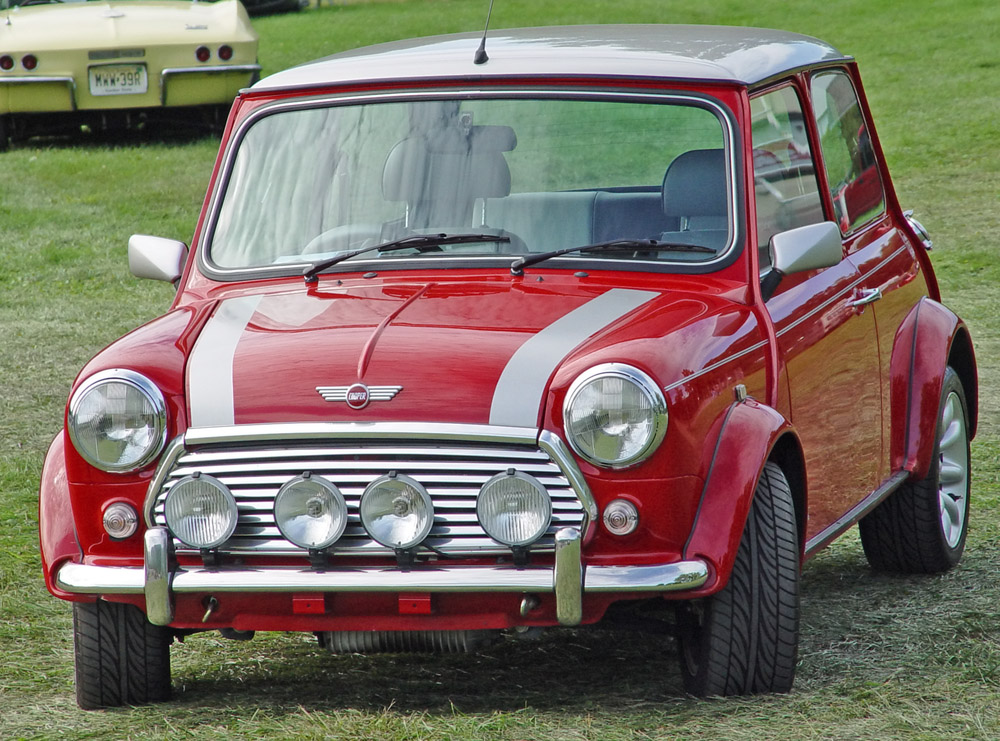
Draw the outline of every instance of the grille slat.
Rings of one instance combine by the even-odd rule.
[[[306,471],[327,478],[341,490],[349,509],[347,530],[332,550],[337,554],[358,555],[391,554],[390,550],[372,541],[361,525],[358,509],[361,494],[372,481],[392,471],[414,478],[426,488],[435,506],[435,521],[426,545],[451,555],[505,554],[509,550],[491,540],[479,526],[474,510],[480,487],[494,475],[513,469],[536,477],[548,491],[553,501],[553,518],[548,533],[532,547],[534,551],[552,552],[555,531],[562,527],[583,527],[584,509],[565,474],[543,449],[524,446],[455,443],[407,445],[397,441],[375,442],[364,447],[302,441],[270,446],[233,444],[182,452],[166,476],[151,512],[155,523],[164,525],[163,502],[172,484],[196,472],[216,477],[234,493],[240,515],[236,533],[222,549],[232,553],[251,553],[259,555],[303,555],[303,550],[284,540],[273,521],[273,499],[283,484]],[[190,548],[175,540],[177,552],[193,552]]]

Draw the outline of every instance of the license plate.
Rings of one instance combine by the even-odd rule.
[[[147,93],[148,84],[147,72],[145,64],[118,64],[89,67],[89,87],[92,95],[97,96],[138,94]]]

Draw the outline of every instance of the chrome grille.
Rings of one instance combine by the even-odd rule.
[[[476,499],[481,486],[494,475],[513,469],[534,476],[549,491],[553,504],[553,518],[548,532],[531,550],[545,552],[554,550],[554,532],[563,527],[584,528],[585,510],[565,473],[545,451],[533,445],[496,444],[447,440],[437,444],[422,439],[419,443],[371,441],[362,446],[324,441],[283,440],[275,443],[235,443],[178,449],[178,453],[157,478],[160,483],[150,514],[153,525],[164,525],[164,500],[172,485],[197,471],[217,478],[233,492],[240,516],[234,535],[221,549],[231,553],[245,552],[260,555],[302,555],[305,551],[282,538],[273,518],[273,501],[282,484],[307,471],[327,478],[341,490],[348,506],[348,523],[344,534],[331,550],[338,555],[384,555],[392,552],[371,539],[363,528],[358,511],[360,497],[370,482],[392,471],[412,477],[425,486],[434,504],[435,521],[425,545],[451,555],[484,555],[509,553],[509,549],[494,542],[481,528],[476,517]],[[194,549],[174,540],[177,552],[190,552]]]

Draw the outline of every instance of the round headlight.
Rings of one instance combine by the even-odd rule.
[[[500,543],[510,546],[527,546],[539,539],[547,530],[551,521],[552,509],[551,498],[542,484],[530,476],[514,470],[492,477],[482,488],[478,496],[476,509],[479,522],[489,536]]]
[[[78,451],[91,465],[109,472],[125,472],[138,469],[152,461],[161,451],[166,439],[166,406],[161,392],[149,379],[133,371],[118,369],[97,373],[79,387],[70,400],[68,415],[68,429],[71,440]]]
[[[207,475],[195,474],[181,479],[172,486],[166,497],[164,512],[168,528],[180,540],[189,546],[200,549],[215,548],[228,540],[235,530],[238,518],[237,505],[231,492],[219,480]]]
[[[337,541],[343,533],[347,523],[347,507],[344,497],[336,486],[322,477],[306,474],[291,480],[282,486],[275,498],[274,515],[277,526],[284,537],[297,546],[307,549],[322,550]]]
[[[649,376],[638,369],[621,364],[612,363],[594,367],[579,376],[569,388],[564,407],[564,420],[569,443],[580,456],[597,465],[615,467],[623,467],[639,462],[649,456],[663,440],[667,425],[666,402],[661,390]]]
[[[403,550],[413,547],[425,539],[433,524],[433,506],[429,495],[423,487],[413,479],[403,475],[390,474],[379,478],[369,485],[362,496],[360,503],[361,520],[366,530],[375,541],[389,548]]]

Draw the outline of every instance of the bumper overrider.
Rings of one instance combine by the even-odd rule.
[[[315,593],[517,593],[527,595],[554,594],[558,623],[575,626],[582,620],[585,593],[650,593],[695,589],[707,582],[709,570],[705,561],[694,560],[652,565],[585,565],[581,554],[586,527],[596,519],[598,509],[582,476],[563,442],[552,433],[530,429],[442,425],[428,426],[341,423],[305,425],[252,425],[229,428],[188,429],[165,453],[147,497],[143,567],[123,567],[74,563],[63,564],[56,574],[56,586],[67,593],[103,595],[145,595],[147,617],[152,624],[169,625],[174,619],[174,595],[216,593],[264,594]],[[317,445],[328,446],[329,452],[320,460],[308,460],[311,470],[326,470],[328,476],[349,476],[337,447],[363,441],[379,454],[379,446],[396,445],[402,439],[447,446],[448,455],[488,447],[494,457],[497,450],[535,459],[521,465],[555,468],[582,507],[582,520],[567,526],[556,523],[545,548],[553,554],[552,564],[443,565],[439,562],[415,563],[412,567],[284,565],[178,565],[174,556],[178,543],[156,515],[171,476],[201,465],[199,454],[212,461],[229,460],[246,445],[258,454],[264,441],[273,445],[274,454],[294,458],[298,445],[315,457]],[[286,544],[260,537],[268,529],[255,525],[235,548],[241,553],[266,556]],[[487,554],[476,538],[451,547]],[[350,547],[363,552],[367,546],[359,539]],[[425,460],[414,463],[416,470],[431,464]]]

